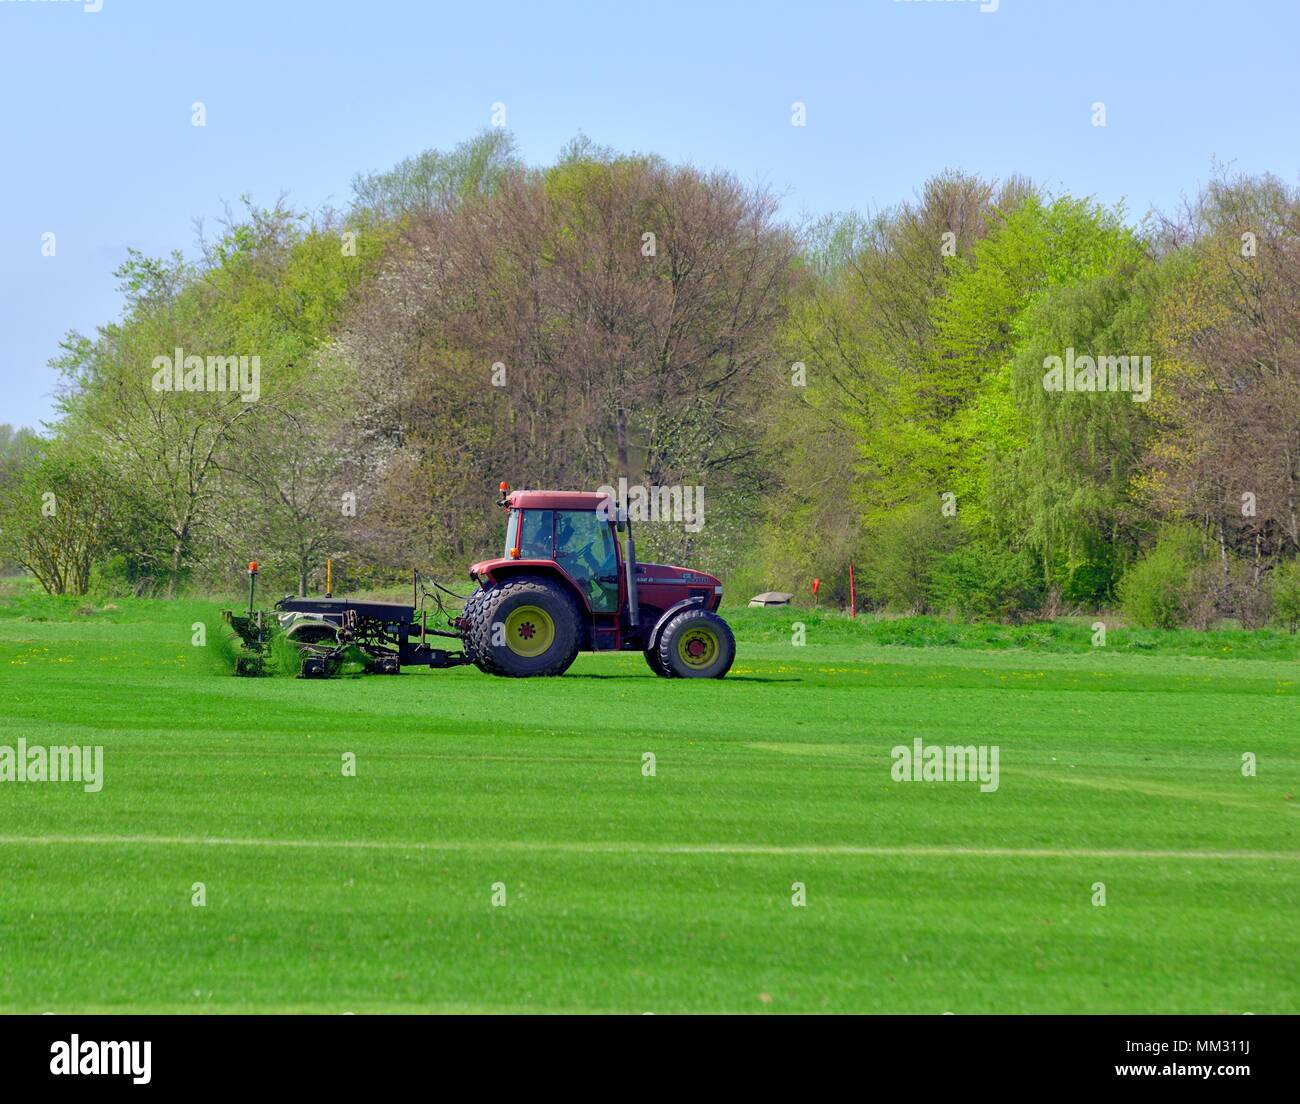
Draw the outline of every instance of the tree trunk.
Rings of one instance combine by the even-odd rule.
[[[617,474],[630,478],[627,438],[626,412],[621,408],[617,410],[615,422],[617,461],[619,470]]]
[[[165,598],[171,599],[175,596],[181,565],[183,550],[183,541],[177,536],[174,541]]]

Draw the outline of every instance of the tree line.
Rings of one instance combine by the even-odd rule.
[[[864,606],[1010,620],[1122,607],[1140,624],[1206,626],[1230,617],[1246,628],[1300,621],[1300,191],[1271,177],[1216,176],[1181,212],[1138,219],[1086,198],[1051,194],[1018,176],[995,182],[952,171],[924,183],[914,200],[870,215],[847,213],[796,226],[781,219],[775,197],[732,176],[573,141],[549,167],[525,166],[503,130],[355,179],[349,208],[312,213],[242,202],[191,257],[130,255],[117,272],[125,308],[92,336],[69,333],[52,365],[59,379],[56,420],[41,433],[0,426],[0,557],[54,593],[150,593],[233,589],[246,561],[257,558],[282,590],[316,587],[327,556],[351,588],[386,586],[415,568],[452,578],[502,542],[494,485],[593,489],[618,484],[704,487],[705,524],[643,526],[641,552],[718,571],[735,592],[775,589],[845,601],[851,563]]]

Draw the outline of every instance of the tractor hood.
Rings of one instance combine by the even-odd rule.
[[[713,575],[682,566],[637,562],[636,584],[639,603],[652,609],[667,610],[688,599],[702,599],[705,610],[716,611],[721,605],[723,589],[719,579]]]
[[[662,585],[695,587],[720,588],[720,581],[717,577],[682,566],[637,562],[637,581],[639,585]]]

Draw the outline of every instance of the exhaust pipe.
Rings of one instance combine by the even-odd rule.
[[[629,627],[634,629],[639,626],[639,606],[637,593],[635,548],[630,517],[625,507],[618,510],[618,527],[625,533],[624,546],[624,563],[628,608],[628,619]]]

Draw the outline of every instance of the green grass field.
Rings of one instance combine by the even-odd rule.
[[[736,611],[739,659],[725,682],[659,681],[637,655],[583,656],[562,680],[503,681],[466,669],[316,682],[226,676],[213,647],[191,646],[191,623],[211,614],[212,604],[0,598],[0,743],[104,745],[103,791],[68,784],[0,783],[0,1011],[349,1012],[1300,1012],[1300,666],[1292,637],[1248,634],[1114,634],[1107,648],[1091,648],[1087,626],[956,632],[918,622],[897,627],[794,612]],[[999,746],[1000,787],[892,781],[890,748],[913,741]],[[791,646],[789,623],[803,616],[807,646]],[[1244,752],[1257,756],[1258,776],[1242,776]],[[191,904],[193,883],[205,884],[206,906]],[[344,753],[356,754],[356,777],[343,776]],[[656,756],[656,776],[642,775],[645,752]],[[1105,883],[1106,906],[1092,904],[1095,882]],[[792,905],[794,882],[805,885],[806,905]],[[506,906],[493,906],[494,883],[504,883]]]

